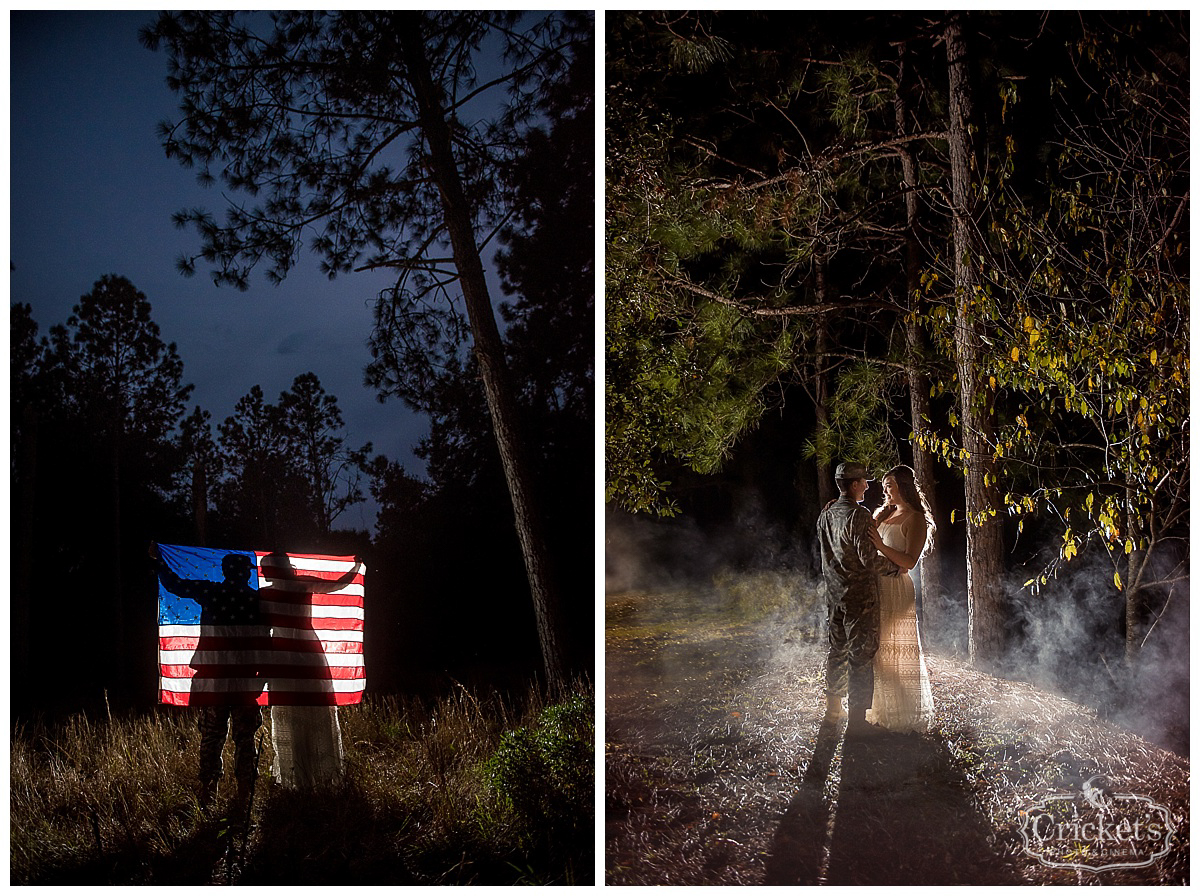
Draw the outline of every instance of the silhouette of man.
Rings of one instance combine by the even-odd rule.
[[[231,730],[235,751],[235,773],[238,802],[246,802],[252,795],[257,772],[257,756],[253,739],[263,720],[257,701],[265,682],[255,656],[256,649],[266,645],[269,637],[260,612],[258,591],[248,584],[255,564],[247,554],[229,553],[222,560],[223,582],[181,579],[163,560],[156,544],[151,543],[150,556],[155,561],[162,585],[171,593],[194,601],[201,606],[201,634],[190,665],[196,670],[192,682],[192,701],[200,706],[199,800],[202,806],[210,805],[222,773],[222,753],[227,733]],[[229,660],[229,635],[237,636],[243,663],[233,665]]]

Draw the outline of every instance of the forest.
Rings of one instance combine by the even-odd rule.
[[[606,17],[605,348],[605,882],[614,885],[1166,884],[1189,881],[1189,629],[1189,18],[1187,12],[663,12],[613,12]],[[822,570],[837,563],[836,519],[859,511],[831,508],[840,463],[863,463],[872,476],[864,501],[883,535],[910,524],[890,520],[900,464],[912,469],[934,537],[926,553],[882,539],[885,558],[920,559],[911,576],[877,576],[878,604]],[[1153,804],[1155,836],[1118,850],[1077,826],[1060,840],[1039,836],[1040,807],[1054,803],[1067,819],[1114,818],[1122,799],[1132,815]],[[844,704],[832,669],[839,642],[859,640],[867,672]]]
[[[1145,710],[1187,734],[1187,682],[1189,491],[1189,151],[1188,14],[1164,12],[1090,13],[615,13],[607,21],[605,450],[611,572],[622,565],[619,546],[649,544],[659,571],[707,569],[717,561],[813,572],[813,522],[834,493],[832,469],[840,460],[859,460],[879,475],[897,462],[912,465],[930,501],[938,537],[920,572],[925,639],[968,658],[976,668],[1045,681],[1107,710]],[[704,553],[682,549],[681,533]]]
[[[133,200],[121,194],[120,249],[88,256],[95,221],[79,237],[80,258],[114,258],[61,321],[41,319],[47,296],[14,294],[10,308],[11,554],[11,882],[15,884],[586,884],[594,878],[594,468],[595,114],[593,17],[587,13],[365,11],[215,12],[126,16],[30,13],[21,23],[26,110],[46,80],[30,57],[97,27],[118,42],[103,65],[124,106],[156,103],[138,66],[152,64],[171,95],[173,117],[129,135],[103,121],[91,142],[115,144],[119,179],[146,145],[211,192],[211,204],[171,209],[157,226],[186,236],[164,258],[157,231],[126,226]],[[414,471],[354,433],[327,381],[343,372],[325,340],[321,377],[283,349],[269,359],[297,364],[278,395],[254,380],[264,369],[232,347],[236,313],[271,305],[250,282],[284,286],[275,294],[287,326],[330,327],[352,301],[371,311],[357,337],[370,361],[347,361],[384,416],[427,419]],[[252,637],[270,611],[249,563],[225,563],[248,550],[302,555],[353,557],[363,585],[347,605],[299,590],[271,627],[274,657],[309,656],[322,700],[338,674],[320,658],[338,650],[350,659],[356,698],[319,716],[325,747],[290,735],[280,702],[314,700],[308,680],[291,697],[268,693],[271,709],[229,707],[237,680],[259,699],[271,659]],[[189,356],[208,325],[187,311],[196,294],[134,281],[170,266],[226,289],[211,355]],[[173,579],[157,545],[192,545],[221,558],[223,582]],[[187,374],[218,365],[238,396],[231,407],[201,406]],[[159,605],[160,582],[205,618],[193,646]],[[198,695],[211,686],[221,707],[159,706],[159,671]],[[298,302],[314,270],[331,280],[324,304]],[[291,745],[304,741],[304,781],[283,773]],[[78,91],[49,92],[68,107]]]
[[[270,53],[250,60],[244,23],[230,15],[163,17],[141,35],[180,99],[180,119],[160,135],[165,153],[237,195],[265,200],[281,232],[267,236],[239,214],[181,210],[173,225],[193,229],[196,251],[179,261],[181,274],[203,271],[217,283],[243,288],[254,266],[282,282],[298,252],[314,252],[331,278],[365,268],[396,271],[397,284],[375,298],[377,327],[361,334],[375,358],[363,377],[387,415],[399,400],[429,418],[429,434],[415,450],[426,471],[417,476],[347,432],[337,401],[312,372],[297,369],[292,387],[276,397],[249,381],[234,408],[203,408],[190,402],[187,362],[154,321],[154,306],[171,296],[146,296],[120,272],[102,271],[67,321],[43,321],[16,295],[11,306],[12,688],[14,716],[139,707],[155,703],[156,585],[146,546],[156,542],[362,555],[370,568],[365,642],[370,690],[378,694],[439,692],[461,680],[523,690],[534,680],[558,687],[590,671],[593,656],[592,551],[591,495],[593,278],[593,71],[588,16],[552,16],[534,24],[469,15],[424,21],[296,15],[280,23],[270,40],[291,44],[296,57],[291,84],[259,85],[240,95],[223,79],[241,63],[271,67]],[[441,142],[432,134],[400,151],[419,101],[466,102],[480,44],[512,38],[512,68],[494,82],[512,90],[487,123],[492,137]],[[379,82],[360,53],[342,59],[342,76],[289,123],[271,116],[291,101],[277,90],[303,91],[337,27],[356,28],[379,65],[399,64],[403,52],[436,54],[424,66],[441,80],[416,99],[411,86]],[[520,436],[526,502],[537,508],[538,576],[531,578],[523,519],[515,521],[509,441],[497,437],[500,419]],[[459,209],[444,212],[428,152],[456,153],[436,177],[464,171]],[[471,295],[472,271],[483,272],[475,235],[493,259],[505,296]],[[343,528],[343,513],[369,497],[379,509],[373,532]],[[395,35],[427,33],[427,45],[397,47]],[[357,176],[358,184],[334,207],[327,198]],[[398,132],[380,132],[385,117]]]

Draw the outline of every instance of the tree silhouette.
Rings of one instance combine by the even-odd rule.
[[[238,537],[271,544],[281,537],[286,525],[294,535],[298,526],[303,528],[309,510],[303,499],[301,482],[293,467],[289,452],[289,442],[283,416],[278,407],[266,401],[260,386],[256,385],[236,403],[233,413],[218,426],[218,438],[225,475],[217,487],[217,499],[228,528]]]
[[[283,419],[295,466],[304,482],[309,507],[319,535],[328,535],[335,521],[345,509],[364,500],[359,480],[371,450],[370,443],[357,450],[349,450],[340,431],[345,427],[336,397],[326,393],[315,374],[309,372],[296,377],[290,390],[281,394],[278,407]]]
[[[424,336],[426,352],[409,352],[408,360],[425,370],[448,340],[452,351],[462,331],[444,331],[444,315],[426,303],[453,304],[451,289],[459,289],[507,481],[537,617],[547,676],[559,682],[564,673],[558,592],[549,579],[546,542],[534,492],[533,468],[519,420],[480,254],[510,211],[502,169],[511,163],[514,140],[541,85],[557,77],[587,17],[542,16],[526,26],[512,13],[294,13],[275,14],[271,31],[256,35],[231,13],[164,15],[141,34],[151,49],[166,45],[170,58],[169,84],[182,94],[184,119],[161,132],[168,155],[199,167],[202,181],[220,179],[258,204],[233,203],[223,224],[201,210],[179,213],[178,224],[197,228],[215,280],[245,287],[252,267],[265,259],[269,277],[278,281],[288,274],[306,240],[330,275],[364,269],[397,271],[397,284],[379,297],[378,320],[406,322],[396,331]],[[509,90],[508,102],[488,105],[485,95],[494,86]],[[181,260],[183,271],[194,272],[197,256]]]
[[[22,330],[19,358],[26,369],[20,379],[27,450],[21,458],[23,537],[36,536],[32,554],[40,565],[57,570],[65,608],[78,615],[82,627],[95,633],[83,655],[96,651],[99,672],[93,680],[123,692],[137,666],[129,635],[144,617],[135,602],[141,595],[137,578],[128,575],[129,565],[143,555],[151,518],[165,513],[179,461],[175,432],[192,387],[182,383],[182,363],[173,344],[164,344],[145,295],[123,276],[103,276],[75,307],[66,324],[56,325],[34,351],[27,312],[17,312],[13,322]],[[48,607],[34,603],[29,625],[38,635]]]
[[[272,544],[282,540],[311,542],[316,546],[330,535],[335,521],[346,508],[364,500],[358,481],[372,447],[368,444],[356,450],[346,448],[343,421],[336,397],[326,393],[315,374],[309,372],[296,377],[290,390],[281,393],[277,404],[266,403],[261,387],[255,386],[236,403],[235,412],[218,426],[222,465],[227,473],[216,489],[227,524],[240,537]]]
[[[188,495],[190,499],[196,544],[206,546],[208,542],[208,516],[210,493],[220,477],[222,465],[212,432],[211,413],[197,406],[191,414],[182,421],[179,439],[179,450],[183,465],[180,471],[179,493]]]

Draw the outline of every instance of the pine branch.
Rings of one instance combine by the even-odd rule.
[[[728,306],[736,308],[748,315],[762,317],[783,317],[805,315],[820,315],[844,312],[848,308],[873,309],[883,309],[904,313],[906,309],[892,302],[863,300],[848,297],[842,302],[799,306],[795,305],[779,307],[754,307],[753,303],[769,301],[765,298],[753,297],[746,299],[735,299],[712,292],[689,281],[673,277],[666,283]]]

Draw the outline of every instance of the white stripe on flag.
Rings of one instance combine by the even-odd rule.
[[[297,593],[312,593],[314,583],[310,582],[270,579],[260,577],[259,584],[259,591],[268,595],[273,591],[283,591]],[[327,594],[349,595],[360,597],[364,596],[364,585],[357,583],[349,583],[338,588],[329,590],[321,589],[318,593]]]
[[[271,678],[265,685],[262,679],[232,679],[164,678],[160,680],[162,690],[178,693],[194,692],[239,691],[296,691],[316,693],[350,693],[365,690],[365,679],[356,679],[344,680]]]

